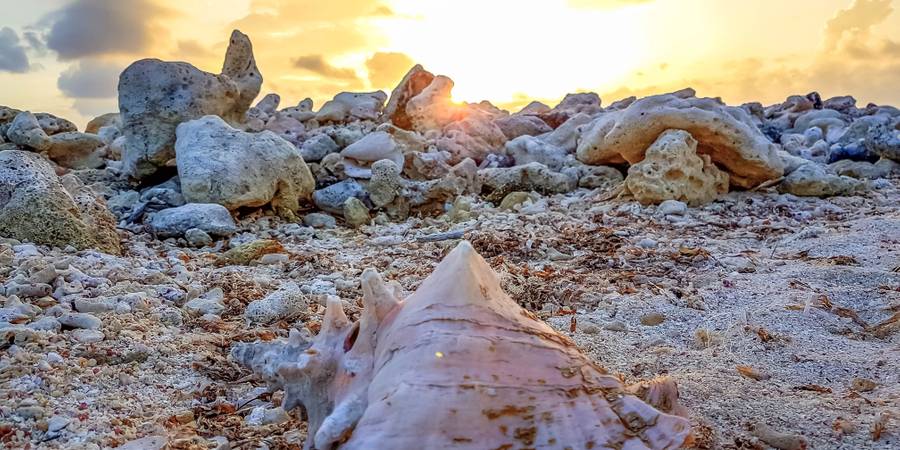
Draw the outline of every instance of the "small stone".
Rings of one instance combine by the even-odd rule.
[[[71,420],[65,417],[57,415],[53,415],[47,422],[49,432],[57,432],[67,427]]]
[[[152,215],[149,220],[149,225],[153,232],[162,237],[176,237],[184,235],[188,230],[199,229],[209,234],[220,236],[230,236],[237,231],[235,223],[229,211],[221,205],[209,203],[189,203],[182,206],[162,210]]]
[[[289,260],[289,255],[282,253],[274,253],[263,255],[259,260],[260,265],[271,265],[287,263]]]
[[[44,408],[34,405],[36,406],[21,406],[16,409],[16,414],[26,419],[41,419],[44,415]]]
[[[852,381],[852,388],[859,392],[869,392],[874,390],[878,386],[875,382],[871,380],[863,378],[854,378]]]
[[[87,313],[68,313],[63,315],[58,319],[61,325],[66,328],[97,330],[102,326],[102,321],[97,317]]]
[[[307,300],[297,285],[293,283],[289,283],[262,299],[253,301],[247,305],[244,314],[245,319],[250,323],[261,324],[266,324],[281,320],[289,320],[295,318],[301,313],[307,309]]]
[[[511,192],[504,197],[499,206],[500,210],[512,211],[518,206],[530,200],[533,200],[530,193],[519,191],[514,191],[516,192]]]
[[[303,142],[300,147],[300,151],[303,157],[306,162],[315,162],[320,161],[326,156],[331,153],[335,153],[341,149],[328,134],[316,134]]]
[[[333,184],[325,188],[318,190],[313,193],[313,200],[317,207],[321,210],[335,214],[339,214],[343,213],[343,206],[345,201],[349,198],[353,197],[360,198],[365,196],[366,191],[358,182],[353,179],[349,179]]]
[[[362,201],[355,197],[350,197],[344,202],[343,211],[344,218],[348,225],[354,227],[358,227],[369,222],[370,218],[368,209]]]
[[[246,420],[248,425],[255,426],[261,426],[286,422],[289,418],[285,411],[281,407],[269,409],[263,406],[258,406],[251,411]]]
[[[688,207],[686,203],[676,200],[666,200],[661,203],[657,208],[657,213],[662,216],[675,215],[682,216],[688,213]]]
[[[83,329],[77,329],[72,331],[72,338],[78,342],[83,343],[95,343],[103,341],[105,335],[101,332],[97,330]]]
[[[666,319],[665,315],[658,313],[650,313],[644,315],[640,317],[640,323],[645,326],[656,326],[664,322]]]
[[[322,213],[311,213],[304,216],[303,221],[308,227],[323,229],[332,229],[337,226],[335,217]]]
[[[270,239],[263,239],[245,243],[231,249],[221,256],[219,260],[219,265],[246,265],[266,254],[283,252],[284,248],[278,241]]]
[[[651,249],[656,248],[658,244],[655,240],[648,238],[643,238],[638,242],[638,246],[645,249]]]
[[[225,311],[225,307],[220,298],[208,298],[200,297],[188,301],[183,307],[193,314],[200,315],[205,315],[207,314],[218,315]]]

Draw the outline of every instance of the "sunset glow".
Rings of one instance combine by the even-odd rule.
[[[91,33],[73,31],[59,36],[82,9],[111,5],[100,0],[36,0],[26,12],[13,8],[0,24],[8,36],[5,43],[27,55],[28,65],[0,69],[0,103],[38,108],[85,121],[95,114],[115,110],[115,83],[119,72],[132,61],[146,57],[188,61],[202,69],[218,72],[229,31],[237,27],[251,36],[265,82],[263,92],[278,92],[288,104],[309,96],[319,104],[341,91],[389,90],[411,65],[419,62],[432,72],[448,75],[455,81],[454,100],[466,101],[490,100],[501,106],[516,107],[536,99],[552,103],[571,91],[596,91],[607,103],[628,95],[668,91],[692,85],[702,95],[721,96],[731,104],[752,100],[776,102],[791,94],[818,89],[826,96],[852,93],[864,102],[900,102],[900,35],[900,14],[890,0],[817,0],[744,2],[712,0],[466,0],[452,1],[386,0],[341,0],[329,2],[278,0],[223,0],[219,1],[123,0],[85,28],[96,29]]]

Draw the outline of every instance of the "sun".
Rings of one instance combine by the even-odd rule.
[[[514,103],[528,97],[538,99],[557,99],[574,90],[611,90],[639,66],[646,51],[646,38],[639,33],[634,33],[641,10],[633,8],[610,10],[578,10],[567,7],[564,0],[458,0],[451,2],[423,2],[415,0],[397,0],[391,4],[404,26],[384,26],[392,50],[405,52],[431,72],[450,76],[455,82],[453,100],[474,102],[487,99],[497,104]]]

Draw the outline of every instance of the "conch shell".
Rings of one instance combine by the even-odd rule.
[[[360,449],[465,449],[568,448],[676,449],[691,439],[688,419],[664,413],[632,393],[651,393],[649,401],[671,411],[677,403],[677,391],[669,381],[629,389],[580,352],[573,343],[525,310],[502,291],[496,274],[465,240],[454,249],[412,295],[401,301],[398,288],[385,283],[373,268],[362,272],[363,309],[359,322],[349,322],[337,297],[329,298],[321,331],[314,339],[294,330],[286,343],[239,344],[231,351],[234,358],[263,376],[276,388],[284,389],[284,409],[304,406],[310,424],[305,450]]]

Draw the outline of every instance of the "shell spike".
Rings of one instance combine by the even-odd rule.
[[[391,286],[385,283],[378,272],[372,268],[368,268],[363,271],[361,279],[363,294],[363,304],[365,309],[371,309],[374,313],[375,318],[380,321],[390,313],[400,302],[396,295],[396,290]]]
[[[339,297],[331,295],[326,299],[326,309],[321,328],[321,335],[325,336],[329,336],[339,331],[345,327],[350,323],[343,309],[342,301]]]

